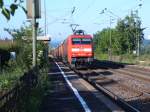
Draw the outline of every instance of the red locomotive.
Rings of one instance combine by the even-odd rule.
[[[94,56],[93,49],[92,36],[90,35],[86,35],[83,30],[78,30],[76,31],[75,31],[73,35],[71,35],[65,40],[64,41],[62,44],[52,51],[52,55],[56,58],[61,59],[65,62],[67,62],[71,65],[77,67],[79,65],[87,65],[91,64],[91,63],[93,60],[93,54]]]

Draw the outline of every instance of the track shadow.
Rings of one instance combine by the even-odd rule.
[[[122,63],[118,63],[110,61],[106,61],[94,60],[92,64],[92,67],[90,68],[99,69],[110,69],[108,68],[115,69],[124,68],[126,65]]]
[[[99,80],[95,81],[98,82],[96,83],[102,86],[106,86],[114,84],[118,83],[117,82],[113,80]]]
[[[137,99],[133,100],[127,102],[131,104],[132,104],[132,105],[142,112],[149,112],[150,102],[150,98],[148,102],[148,98],[145,102],[144,100],[142,101],[141,101]]]
[[[101,71],[103,72],[98,72],[98,73],[103,75],[106,76],[112,75],[113,73],[109,71]]]

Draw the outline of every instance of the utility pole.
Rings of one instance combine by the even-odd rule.
[[[0,55],[0,73],[2,70],[1,66],[2,68],[1,61],[1,53]]]
[[[141,56],[140,55],[140,35],[141,31],[140,33],[139,31],[140,26],[138,24],[139,18],[138,14],[138,10],[136,10],[136,25],[137,23],[136,27],[136,31],[137,45],[137,57]]]
[[[138,24],[136,29],[136,38],[137,38],[137,57],[139,57],[140,56],[140,34],[141,32],[139,32],[139,28],[141,27]],[[140,3],[138,5],[139,8],[136,10],[136,21],[138,23],[138,20],[139,20],[139,16],[138,16],[139,15],[139,12],[138,9],[141,9],[142,6],[142,3]],[[139,1],[142,1],[142,0]],[[137,29],[138,28],[138,29]],[[137,31],[138,30],[138,31]]]
[[[44,0],[44,6],[45,18],[45,37],[47,34],[47,25],[46,27],[47,23],[46,12],[46,0]]]
[[[33,42],[33,67],[36,67],[37,63],[37,61],[36,57],[37,59],[36,54],[36,40],[37,36],[36,27],[36,22],[35,9],[35,0],[32,0],[32,6],[33,10],[32,14],[33,12],[32,24],[33,30],[32,34],[33,38],[32,36]]]
[[[140,41],[139,32],[140,34],[139,30],[138,19],[139,19],[138,14],[138,9],[136,12],[136,25],[137,23],[136,28],[136,33],[137,45],[137,57],[139,57],[140,53]]]
[[[109,48],[108,49],[109,60],[112,61],[112,32],[111,32],[111,24],[112,24],[112,20],[114,20],[112,19],[112,16],[118,17],[117,18],[122,19],[121,18],[113,13],[114,13],[106,8],[101,11],[100,14],[103,14],[103,13],[108,12],[109,14],[111,14],[109,17],[110,17],[110,26],[109,27],[110,29],[109,29]],[[113,15],[111,16],[111,15]]]
[[[109,37],[110,35],[109,42],[109,59],[111,62],[112,58],[112,43],[111,30],[112,17],[110,15],[110,30],[109,28],[110,32],[110,33]]]
[[[47,35],[48,30],[47,21],[47,17],[46,4],[46,0],[44,0],[44,9],[45,15],[44,13],[45,17],[45,38]],[[48,61],[48,49],[49,51],[48,46],[48,42],[45,50],[45,54],[44,52],[46,60]]]
[[[137,46],[137,55],[139,58],[140,54],[140,40],[139,33],[138,31],[137,38],[137,43],[138,41]]]
[[[27,8],[27,18],[32,21],[32,31],[33,29],[32,34],[32,56],[33,54],[32,65],[34,67],[36,67],[37,63],[36,48],[36,46],[37,42],[36,44],[37,38],[37,31],[38,23],[36,23],[36,19],[41,18],[41,0],[26,0],[27,4],[26,2]]]

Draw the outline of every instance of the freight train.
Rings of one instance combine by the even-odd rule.
[[[83,30],[79,30],[75,31],[72,35],[68,36],[66,40],[64,40],[62,44],[60,44],[57,48],[53,49],[51,53],[52,53],[53,57],[58,58],[56,59],[60,59],[64,62],[67,62],[68,63],[72,66],[75,67],[89,65],[93,62],[93,55],[94,57],[93,47],[92,36],[90,35],[85,34]]]

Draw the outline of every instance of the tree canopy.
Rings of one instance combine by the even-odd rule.
[[[94,35],[95,50],[99,52],[107,53],[109,49],[111,46],[112,52],[115,55],[122,54],[132,54],[135,49],[136,51],[137,47],[137,45],[138,39],[141,45],[143,38],[144,40],[144,36],[143,32],[144,28],[141,28],[141,21],[139,17],[138,18],[137,13],[135,13],[131,12],[131,14],[126,16],[125,18],[118,21],[116,27],[114,28],[106,28],[101,31],[99,31],[95,34]],[[110,33],[111,35],[111,41],[112,45],[110,46],[110,42],[109,44],[110,38]]]
[[[15,50],[17,58],[16,58],[18,65],[20,65],[21,66],[23,70],[30,69],[32,66],[32,28],[31,24],[29,25],[24,25],[18,29],[5,29],[8,33],[12,35],[13,39],[13,40],[16,44]],[[42,62],[38,62],[40,61],[44,62],[42,61],[46,59],[42,59],[46,57],[42,56],[44,54],[40,54],[41,50],[43,53],[43,51],[46,47],[47,46],[43,43],[39,41],[37,43],[37,60],[38,64]],[[38,35],[42,35],[43,33],[43,31],[40,27],[39,29],[38,27],[37,32]]]

